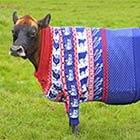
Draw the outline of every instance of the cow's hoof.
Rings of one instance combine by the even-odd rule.
[[[78,136],[80,132],[78,128],[78,125],[71,125],[72,129],[72,132]]]

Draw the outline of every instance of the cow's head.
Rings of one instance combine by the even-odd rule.
[[[17,56],[25,58],[29,58],[29,56],[33,54],[37,49],[38,46],[36,45],[38,40],[39,34],[41,29],[47,26],[48,26],[51,17],[50,14],[49,14],[42,19],[38,21],[29,15],[25,15],[19,18],[18,17],[15,11],[13,14],[13,18],[14,26],[12,31],[13,37],[13,43],[10,49],[9,53],[14,56]]]

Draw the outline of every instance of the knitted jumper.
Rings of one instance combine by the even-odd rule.
[[[48,26],[42,30],[42,43],[40,60],[39,67],[35,75],[38,79],[41,84],[44,94],[49,100],[60,102],[65,102],[66,107],[66,111],[67,111],[72,124],[79,124],[78,116],[79,118],[79,103],[89,101],[99,101],[104,102],[108,104],[127,104],[135,102],[140,99],[140,35],[140,28],[114,29],[91,28],[77,27],[52,27]]]

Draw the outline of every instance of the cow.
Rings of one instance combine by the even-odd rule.
[[[79,103],[89,101],[99,101],[107,104],[118,105],[129,104],[134,103],[140,100],[140,59],[139,55],[140,49],[140,28],[105,29],[104,28],[74,27],[53,27],[49,25],[51,17],[49,13],[43,19],[37,20],[29,15],[25,15],[19,18],[16,12],[14,12],[12,17],[13,17],[14,26],[12,31],[13,39],[13,43],[9,51],[10,55],[21,57],[24,59],[29,59],[35,68],[35,75],[42,87],[45,96],[50,100],[60,102],[64,102],[69,119],[69,123],[72,128],[72,132],[78,134],[79,132],[78,126],[79,122]]]

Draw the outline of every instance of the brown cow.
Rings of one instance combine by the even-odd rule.
[[[79,106],[80,102],[93,101],[100,101],[109,104],[127,104],[134,103],[140,100],[140,59],[139,55],[140,49],[140,28],[111,29],[97,28],[75,27],[54,27],[48,26],[51,18],[50,14],[38,21],[29,15],[26,15],[20,18],[17,17],[16,12],[14,12],[13,15],[14,27],[12,31],[13,35],[13,44],[10,49],[10,55],[21,57],[25,59],[28,58],[33,64],[35,68],[35,75],[40,83],[42,87],[44,94],[47,98],[51,100],[60,102],[64,102],[66,107],[66,111],[68,115],[73,132],[78,133],[79,115]]]

